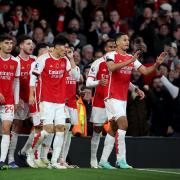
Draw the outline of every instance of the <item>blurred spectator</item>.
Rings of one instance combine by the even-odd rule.
[[[180,25],[176,26],[178,27],[173,31],[174,42],[176,43],[178,52],[177,53],[178,57],[180,57]]]
[[[78,33],[78,39],[80,40],[81,44],[81,46],[83,46],[87,44],[87,38],[81,33],[80,24],[79,20],[76,18],[72,18],[74,19],[71,19],[68,25],[68,28],[76,29]]]
[[[140,35],[144,40],[144,41],[147,46],[147,51],[149,56],[152,56],[154,42],[155,30],[155,23],[152,19],[152,13],[153,15],[151,8],[147,7],[143,10],[143,15],[138,18],[136,22],[135,20],[135,27],[136,31],[138,31]]]
[[[91,23],[91,27],[89,28],[88,37],[87,36],[88,43],[92,44],[95,49],[98,48],[99,42],[99,36],[101,36],[101,23],[105,20],[104,11],[102,8],[98,8],[94,13],[93,17],[93,21]]]
[[[83,72],[84,81],[86,81],[90,70],[90,65],[88,65],[84,67]]]
[[[177,9],[173,11],[172,14],[174,19],[176,23],[176,25],[179,25],[180,23],[180,14],[179,9],[178,11]]]
[[[18,36],[24,34],[28,34],[30,32],[30,28],[28,24],[27,23],[27,17],[24,11],[24,9],[21,5],[17,5],[15,8],[15,13],[14,11],[13,19],[15,24],[15,28],[18,30],[17,35]]]
[[[40,26],[38,26],[34,28],[32,36],[33,37],[33,41],[36,43],[41,43],[45,42],[45,36],[44,29]]]
[[[157,74],[158,75],[160,76],[163,75],[166,77],[168,77],[170,69],[168,65],[164,63],[163,63],[158,67]]]
[[[120,31],[123,32],[127,33],[128,31],[128,25],[126,21],[121,19],[120,20],[120,16],[117,10],[114,10],[110,11],[109,15],[111,24],[113,29],[115,32],[115,33],[119,33]]]
[[[140,100],[137,96],[135,92],[129,92],[128,95],[127,108],[127,112],[128,126],[127,135],[132,136],[145,136],[149,134],[148,116],[146,103],[146,99],[144,99]],[[144,85],[143,81],[143,77],[138,71],[134,70],[132,71],[131,82],[137,86],[141,89],[142,89]]]
[[[79,39],[78,38],[78,31],[77,30],[73,28],[71,28],[67,29],[66,33],[67,32],[66,36],[70,44],[73,45],[74,48],[77,49],[75,48],[80,48],[81,47],[81,43]]]
[[[3,33],[4,31],[5,23],[7,17],[8,20],[9,16],[9,15],[11,7],[8,1],[7,0],[3,0],[1,1],[0,2],[0,32]]]
[[[108,0],[107,8],[111,11],[113,9],[117,9],[117,10],[120,14],[121,18],[133,17],[135,12],[134,11],[135,1],[133,0]],[[142,1],[141,2],[142,4]]]
[[[58,33],[66,30],[69,23],[71,19],[76,18],[74,17],[78,17],[77,16],[75,12],[72,8],[68,6],[68,4],[66,0],[54,0],[54,8],[51,15],[48,18],[49,21],[52,28],[52,30],[55,36]]]
[[[93,126],[91,122],[90,122],[92,107],[92,89],[87,87],[83,87],[82,90],[83,95],[82,99],[86,109],[87,126],[87,134],[88,136],[92,136],[93,130]]]
[[[49,25],[45,19],[41,19],[39,23],[42,27],[44,31],[45,37],[44,38],[44,42],[47,43],[53,43],[54,37],[54,36],[50,27],[49,26]]]
[[[172,41],[172,37],[171,39],[169,27],[167,24],[162,24],[159,28],[159,33],[155,36],[154,41],[154,51],[155,57],[157,56],[163,51],[164,47],[165,44],[173,42]]]
[[[170,95],[166,89],[163,86],[162,82],[161,82],[159,77],[154,77],[152,80],[151,88],[150,89],[147,85],[143,87],[146,90],[147,94],[147,105],[149,108],[149,112],[151,125],[150,128],[150,132],[152,136],[165,136],[169,135],[167,133],[168,127],[173,116],[172,111],[172,99]]]
[[[95,60],[102,57],[103,56],[103,52],[101,50],[97,50],[94,54],[94,60]]]
[[[82,48],[82,58],[80,63],[79,66],[81,70],[82,72],[84,68],[84,67],[92,62],[93,60],[94,49],[92,45],[88,44],[86,45]]]
[[[77,50],[75,50],[74,53],[74,60],[76,65],[79,66],[79,64],[81,60],[81,56],[79,51]]]
[[[4,30],[5,32],[13,36],[16,36],[18,32],[18,29],[16,29],[14,21],[12,18],[10,18],[6,20]]]
[[[164,51],[168,52],[168,54],[164,62],[165,63],[169,66],[172,71],[173,69],[174,71],[176,64],[180,63],[180,60],[177,55],[177,47],[176,43],[172,42],[174,43],[169,43],[168,45],[168,43],[164,45]]]

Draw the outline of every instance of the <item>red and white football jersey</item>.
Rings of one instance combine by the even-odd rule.
[[[36,87],[35,88],[35,99],[36,103],[32,105],[29,105],[29,109],[30,113],[34,113],[39,112],[39,107],[41,92],[41,78],[40,76],[38,77],[32,75],[32,71],[33,71],[35,67],[36,61],[35,61],[31,64],[30,77],[30,84],[28,85]]]
[[[65,103],[66,93],[66,80],[67,72],[71,70],[71,66],[69,60],[65,57],[61,57],[63,58],[56,59],[53,57],[48,53],[38,57],[38,58],[36,62],[34,70],[33,69],[33,74],[40,75],[41,75],[42,84],[41,91],[41,95],[40,100],[41,102],[44,101],[55,103]]]
[[[18,61],[15,57],[11,56],[10,58],[6,59],[4,59],[0,57],[0,94],[1,92],[5,99],[5,105],[12,104],[14,104],[14,95],[13,88],[14,80],[15,78],[20,76],[20,65]]]
[[[100,57],[102,58],[97,59],[91,66],[88,76],[89,77],[91,77],[97,80],[101,80],[103,76],[105,79],[109,79],[109,72],[106,64],[105,57]],[[99,85],[96,86],[94,98],[93,102],[93,106],[96,107],[104,108],[105,107],[104,100],[104,89],[105,87],[99,84]]]
[[[28,60],[24,60],[21,56],[17,56],[18,60],[19,58],[21,72],[20,75],[20,100],[21,98],[24,102],[28,103],[29,99],[29,87],[30,75],[30,71],[31,65],[36,59],[36,57],[34,56],[29,56],[29,59]]]
[[[76,66],[76,69],[78,74],[78,78],[76,79],[73,77],[71,72],[70,70],[67,74],[66,81],[66,104],[68,107],[77,109],[76,98],[76,85],[78,80],[79,82],[80,76],[80,71],[79,67]]]
[[[123,101],[127,101],[128,89],[130,81],[130,79],[132,71],[133,68],[137,69],[142,65],[137,59],[136,61],[124,67],[119,70],[110,73],[109,85],[105,87],[105,99],[110,98],[118,99]],[[115,64],[126,61],[132,58],[132,55],[128,54],[123,55],[114,51],[106,54],[106,59],[109,60],[107,59],[113,60]]]

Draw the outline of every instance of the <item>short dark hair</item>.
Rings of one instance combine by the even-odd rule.
[[[35,48],[33,54],[36,56],[38,56],[38,53],[41,48],[45,48],[49,45],[46,43],[38,43]]]
[[[167,68],[168,72],[170,72],[170,67],[165,63],[160,64],[158,67],[158,71],[162,65],[163,66]]]
[[[0,42],[2,42],[6,40],[13,40],[13,37],[11,35],[7,34],[3,34],[1,35],[0,36]]]
[[[54,39],[54,43],[53,41],[54,46],[57,45],[64,45],[68,43],[67,37],[66,39],[65,37],[61,35],[57,35]]]
[[[115,39],[115,43],[120,37],[121,39],[121,36],[127,35],[127,34],[123,32],[119,32],[118,34],[117,32]]]
[[[115,40],[111,38],[109,39],[108,40],[104,42],[103,47],[105,48],[110,41],[111,43],[115,42]]]
[[[18,46],[26,40],[31,40],[33,39],[29,36],[27,35],[23,35],[19,36],[17,40],[17,44]]]

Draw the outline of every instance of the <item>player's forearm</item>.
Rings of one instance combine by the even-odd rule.
[[[144,72],[142,73],[145,75],[151,74],[153,72],[157,69],[158,65],[159,64],[155,63],[151,66],[150,67],[146,67]]]
[[[30,84],[28,85],[33,86],[35,87],[37,80],[37,76],[33,74],[30,74]]]
[[[77,67],[76,65],[75,67],[71,69],[71,71],[73,78],[77,81],[81,80],[80,79],[80,72]]]
[[[129,88],[128,86],[129,91],[133,92],[134,91],[136,90],[137,86],[136,86],[132,83],[130,81]]]
[[[74,58],[69,58],[69,59],[71,66],[72,69],[76,68],[76,64],[75,63]]]
[[[115,63],[107,64],[108,66],[109,71],[113,72],[119,70],[124,67],[128,65],[133,62],[134,62],[134,59],[133,58],[129,60],[124,62],[120,62],[116,64]]]
[[[20,85],[19,78],[15,78],[14,81],[14,103],[17,104],[19,103],[19,99]]]
[[[94,78],[90,77],[88,77],[86,82],[86,86],[89,87],[95,87],[99,84],[99,80],[94,80]]]
[[[30,97],[34,96],[35,92],[35,86],[30,86]]]

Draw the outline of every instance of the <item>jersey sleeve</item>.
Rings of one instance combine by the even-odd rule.
[[[30,75],[30,86],[35,86],[35,85],[37,81],[37,77],[36,76],[32,74],[32,72],[35,67],[36,62],[34,62],[31,64]]]
[[[16,70],[15,76],[16,78],[20,76],[20,68],[21,70],[20,66],[20,62],[17,58],[17,62],[18,64]]]
[[[143,65],[137,60],[134,62],[134,69],[136,69],[136,70],[141,66]]]
[[[90,70],[89,71],[88,77],[91,77],[96,78],[97,74],[99,70],[99,63],[98,63],[95,61],[91,66]]]
[[[104,55],[106,61],[108,62],[109,61],[114,61],[115,60],[114,56],[115,58],[115,52],[113,51],[114,52],[110,52],[106,54],[105,53],[105,57]]]
[[[35,76],[39,76],[42,72],[45,66],[45,60],[46,60],[43,55],[39,57],[38,56],[36,63],[35,61],[34,68],[32,70],[32,74],[37,75]]]
[[[70,71],[71,70],[71,66],[70,62],[66,57],[66,71]]]

